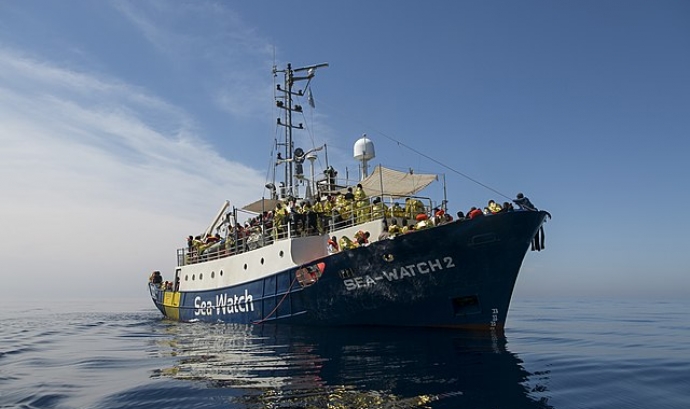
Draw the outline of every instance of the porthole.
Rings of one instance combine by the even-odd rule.
[[[203,273],[200,273],[199,278],[201,281],[203,278]]]
[[[282,258],[284,256],[284,252],[282,250],[279,252],[279,256]]]
[[[219,276],[223,276],[223,270],[220,270],[219,274],[221,275]]]
[[[211,278],[213,279],[215,277],[215,273],[213,270],[211,273]]]
[[[394,260],[394,256],[391,254],[385,254],[384,256],[383,254],[383,259],[388,262],[392,262]]]
[[[247,270],[248,267],[247,264],[244,264],[244,270]]]
[[[185,281],[189,281],[189,279],[188,275],[185,275]]]
[[[264,258],[260,258],[262,259],[260,261],[263,266],[264,263]]]
[[[192,281],[196,280],[195,279],[195,274],[193,274],[192,277]]]

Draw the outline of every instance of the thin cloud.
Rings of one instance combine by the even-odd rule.
[[[195,66],[200,63],[203,70],[213,72],[214,83],[204,83],[203,74],[199,79],[200,83],[213,98],[217,108],[223,112],[240,117],[254,116],[258,113],[265,113],[265,102],[270,90],[267,86],[266,79],[271,68],[266,62],[271,60],[273,49],[267,41],[256,33],[254,29],[246,25],[240,17],[230,9],[214,3],[204,2],[180,4],[175,7],[169,7],[169,2],[119,2],[114,4],[116,8],[142,35],[160,54],[166,56],[172,65],[181,66]],[[256,92],[262,88],[266,90],[266,95]],[[200,20],[205,21],[203,25],[193,24]],[[255,69],[264,66],[265,71]]]
[[[258,171],[220,157],[196,132],[193,119],[182,110],[137,87],[90,73],[78,72],[4,50],[0,50],[0,163],[0,173],[5,181],[0,203],[3,210],[0,219],[3,230],[0,246],[8,254],[6,269],[17,278],[3,288],[14,292],[36,280],[33,274],[22,276],[15,272],[62,271],[61,283],[87,282],[94,271],[103,276],[116,276],[133,286],[142,269],[156,263],[160,269],[174,262],[171,255],[187,234],[199,234],[216,209],[231,191],[238,207],[253,200],[264,180]],[[49,275],[42,278],[46,286],[57,285],[57,277]]]

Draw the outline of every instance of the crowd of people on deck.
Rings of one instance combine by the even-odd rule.
[[[397,203],[393,204],[390,209],[386,208],[383,214],[385,214],[384,222],[387,227],[377,239],[393,238],[400,235],[455,221],[452,217],[442,209],[434,208],[428,215],[421,202],[415,203],[411,202],[412,199],[406,199],[404,208]],[[351,249],[368,245],[370,236],[369,232],[359,230],[352,239],[346,236],[342,236],[339,241],[334,235],[328,241],[328,249],[331,254],[343,250]],[[457,212],[457,217],[456,221],[460,222],[482,216],[514,211],[513,203],[505,202],[501,205],[491,199],[482,210],[473,206],[466,215],[461,211]],[[520,192],[514,202],[522,210],[537,211],[536,207]]]
[[[373,220],[382,219],[385,223],[384,230],[379,239],[388,238],[454,221],[453,217],[441,208],[428,209],[418,198],[406,198],[402,205],[398,202],[393,202],[391,206],[386,205],[380,197],[368,198],[362,186],[358,184],[355,188],[349,187],[344,193],[334,192],[313,203],[308,200],[297,201],[293,198],[278,202],[273,210],[265,211],[248,220],[243,224],[237,223],[233,226],[228,226],[223,237],[218,233],[204,237],[189,236],[187,240],[187,253],[188,261],[197,261],[202,254],[217,253],[221,256],[244,252],[287,237],[289,230],[291,237],[300,236],[321,235],[340,228],[357,225]],[[514,211],[513,202],[522,210],[538,210],[523,193],[518,193],[517,198],[510,202],[505,202],[501,205],[491,199],[483,209],[472,207],[466,214],[461,211],[457,212],[455,221],[462,221],[482,216]],[[361,231],[351,238],[343,236],[339,239],[332,237],[328,242],[329,252],[333,252],[368,245],[370,233]]]
[[[513,202],[520,210],[533,211],[538,210],[527,197],[520,192],[512,202],[505,202],[501,205],[491,199],[483,209],[471,207],[467,213],[458,210],[456,220],[443,209],[436,207],[429,211],[419,199],[407,198],[402,206],[396,201],[389,208],[378,196],[369,201],[360,184],[354,190],[349,187],[344,195],[337,192],[312,205],[309,201],[298,202],[291,198],[284,203],[278,202],[273,211],[265,211],[242,224],[237,223],[233,226],[229,226],[223,238],[219,232],[205,237],[189,235],[187,239],[186,263],[200,261],[203,253],[215,249],[220,257],[249,250],[251,240],[259,236],[263,242],[256,245],[264,245],[287,236],[288,225],[295,234],[304,235],[323,234],[337,228],[356,225],[372,220],[383,219],[384,229],[377,240],[385,239],[452,222],[461,222],[485,216],[514,211]],[[343,235],[340,239],[332,235],[327,241],[329,254],[370,245],[370,231],[358,230],[352,238]],[[159,271],[154,271],[149,278],[149,282],[168,291],[177,290],[179,283],[164,281]],[[543,228],[539,229],[532,242],[532,250],[540,250],[544,248],[544,237]]]
[[[466,220],[481,216],[501,213],[513,211],[514,209],[513,202],[522,210],[537,211],[537,209],[523,193],[518,193],[517,198],[512,201],[513,203],[505,201],[501,206],[493,200],[489,200],[487,205],[482,209],[475,207],[471,207],[469,211],[465,214],[461,211],[457,212],[458,220]]]

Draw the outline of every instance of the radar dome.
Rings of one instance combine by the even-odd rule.
[[[375,151],[373,142],[364,134],[360,139],[355,142],[354,147],[354,158],[358,160],[363,160],[367,161],[375,157]]]

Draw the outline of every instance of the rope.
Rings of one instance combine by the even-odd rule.
[[[398,145],[408,149],[413,152],[429,160],[450,171],[467,179],[472,182],[481,186],[512,202],[512,198],[493,188],[459,171],[444,163],[439,161],[420,151],[407,145],[377,129],[373,129],[373,132],[382,136],[397,144]],[[333,105],[321,100],[318,103],[333,107],[343,114],[347,115],[344,111]],[[365,126],[368,126],[355,118],[351,119]]]
[[[254,321],[251,323],[257,325],[263,323],[271,317],[277,310],[283,302],[289,293],[294,284],[297,280],[297,275],[295,275],[295,277],[291,283],[287,291],[283,296],[274,309],[266,316],[260,320],[258,321]]]
[[[380,131],[374,130],[379,134],[390,140],[435,163],[450,171],[459,175],[499,195],[509,200],[512,200],[512,198],[489,186],[445,164],[444,163],[433,158],[424,153],[421,152],[416,149],[409,146],[391,137]]]

